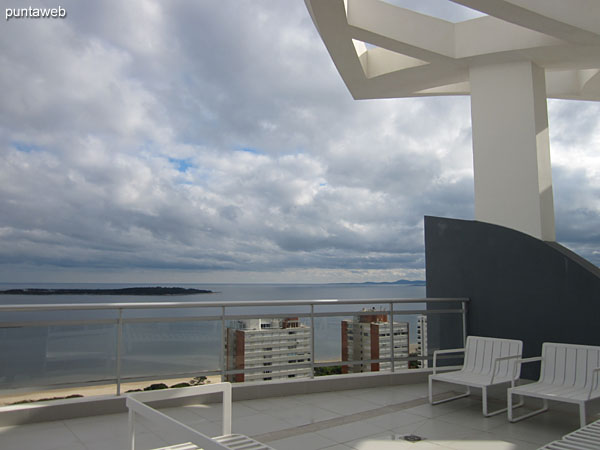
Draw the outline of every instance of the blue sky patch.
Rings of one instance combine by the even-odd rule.
[[[17,141],[14,141],[10,143],[15,149],[21,152],[30,153],[36,151],[42,151],[41,147],[29,143]]]
[[[184,173],[186,172],[188,168],[193,167],[193,164],[187,159],[168,158],[169,162],[174,165],[175,168],[180,172]]]
[[[244,148],[240,148],[237,150],[241,151],[257,155],[264,154],[263,152],[257,149],[252,148],[248,147],[242,147]]]

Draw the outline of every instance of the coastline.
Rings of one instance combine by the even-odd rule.
[[[23,393],[11,393],[8,390],[6,395],[0,392],[0,407],[8,406],[20,401],[37,401],[44,399],[58,397],[63,398],[72,395],[80,395],[87,397],[116,394],[116,383],[101,385],[77,387],[71,387],[56,389],[45,389],[41,388],[35,391]],[[156,383],[164,383],[170,386],[184,382],[190,382],[190,377],[184,378],[162,379],[122,383],[121,386],[121,396],[127,391],[135,389],[142,389]],[[221,379],[220,375],[215,375],[211,376],[207,376],[206,384],[220,383]]]
[[[182,296],[202,294],[210,294],[215,292],[210,290],[191,288],[154,286],[150,287],[145,286],[143,287],[134,287],[102,289],[64,288],[20,288],[16,289],[0,290],[0,295],[17,295],[40,296],[63,295],[99,295],[122,296]]]

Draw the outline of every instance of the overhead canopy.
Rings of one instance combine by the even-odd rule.
[[[600,100],[600,0],[447,0],[483,12],[484,16],[456,23],[429,16],[379,0],[305,0],[312,18],[344,82],[355,99],[387,98],[470,94],[469,68],[483,65],[524,61],[532,62],[546,71],[546,97],[553,98],[588,100]]]

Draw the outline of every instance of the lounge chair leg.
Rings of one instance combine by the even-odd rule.
[[[513,422],[513,412],[515,409],[520,407],[524,405],[524,397],[520,395],[518,395],[519,399],[519,403],[513,404],[512,394],[508,391],[507,398],[507,407],[506,409],[508,413],[508,417],[509,421]]]
[[[580,427],[582,428],[587,425],[587,420],[585,403],[583,402],[581,403],[580,404]]]
[[[428,382],[428,391],[429,403],[432,404],[433,404],[433,385],[431,377],[429,377]]]
[[[521,406],[525,403],[522,395],[521,400],[518,404],[513,407],[512,404],[512,394],[509,389],[508,396],[508,418],[510,422],[514,423],[525,419],[542,413],[548,411],[548,401],[545,399],[543,399],[543,406],[541,409],[535,410],[529,413],[516,417],[515,418],[513,414],[513,410],[517,407]]]
[[[432,389],[430,389],[430,404],[435,405],[451,401],[469,396],[471,393],[470,387],[467,387],[467,391],[463,394],[459,394],[459,395],[444,399],[436,401],[433,401],[432,394]],[[430,382],[431,384],[431,379]]]
[[[482,391],[482,412],[485,417],[489,417],[494,416],[503,412],[507,410],[507,407],[503,408],[490,412],[488,412],[487,394],[487,388],[483,386]]]
[[[471,392],[470,387],[467,386],[467,390],[466,393],[462,394],[452,397],[441,400],[435,401],[433,401],[433,380],[431,375],[428,379],[428,387],[429,403],[433,405],[435,405],[462,398],[469,396]]]
[[[486,417],[491,417],[507,411],[510,407],[510,410],[520,407],[524,404],[523,397],[519,395],[520,399],[520,402],[512,406],[512,398],[508,395],[508,400],[507,407],[501,408],[494,411],[488,412],[487,403],[487,388],[483,386],[482,391],[483,415]]]

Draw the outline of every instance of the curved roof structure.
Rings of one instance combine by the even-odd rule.
[[[355,99],[390,98],[445,95],[467,95],[471,93],[469,74],[470,68],[484,65],[528,61],[545,70],[546,96],[550,98],[589,100],[600,101],[600,0],[447,0],[482,12],[484,16],[456,23],[429,16],[379,0],[305,0],[312,18],[344,82]]]

